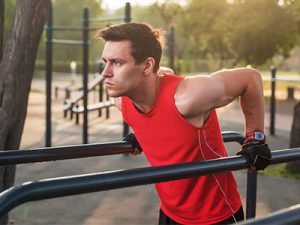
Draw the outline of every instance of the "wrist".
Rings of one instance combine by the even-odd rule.
[[[256,141],[260,143],[265,143],[266,141],[266,137],[264,133],[265,132],[263,132],[259,130],[254,130],[256,131],[251,131],[246,133],[245,138],[245,142],[252,141]]]

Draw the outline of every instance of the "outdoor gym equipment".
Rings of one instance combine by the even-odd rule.
[[[232,156],[234,157],[221,158],[210,160],[154,167],[149,167],[101,173],[97,173],[48,179],[25,183],[17,186],[12,187],[4,192],[0,193],[0,216],[2,216],[10,210],[17,206],[26,202],[80,194],[148,184],[211,174],[215,173],[245,169],[249,168],[249,162],[246,156]],[[36,150],[31,150],[29,154],[24,151],[4,151],[0,152],[1,165],[27,163],[61,159],[85,157],[98,155],[96,152],[100,153],[99,155],[125,153],[131,152],[133,147],[129,144],[125,142],[118,142],[116,143],[107,143],[95,145],[88,145],[61,147],[60,150],[55,148],[47,148]],[[247,180],[246,219],[254,218],[256,213],[256,202],[257,174],[255,170],[248,169]],[[276,224],[283,224],[300,222],[299,209],[299,205],[271,215],[264,220],[260,218],[258,221],[272,222],[276,221]],[[283,163],[300,159],[300,148],[280,150],[272,152],[271,164]],[[235,132],[222,132],[224,142],[235,141],[239,143],[243,143],[243,136]],[[254,220],[250,220],[251,224],[260,224]],[[48,152],[44,158],[42,151]],[[56,151],[51,156],[51,151]],[[92,148],[89,151],[85,148]],[[37,150],[37,154],[33,153]]]
[[[46,28],[46,62],[45,66],[46,74],[46,129],[45,146],[49,148],[52,144],[51,141],[52,137],[51,114],[51,108],[52,100],[51,102],[52,90],[52,48],[53,44],[69,45],[73,45],[82,46],[83,50],[82,58],[83,72],[83,97],[82,95],[83,103],[83,144],[88,144],[88,85],[89,63],[89,31],[94,31],[99,29],[97,28],[92,28],[89,26],[90,22],[111,22],[118,21],[131,22],[131,7],[129,3],[126,3],[125,8],[125,16],[120,17],[106,18],[89,18],[89,10],[86,8],[83,9],[82,26],[59,26],[53,25],[52,20],[52,4],[49,10]],[[73,40],[53,39],[53,31],[82,31],[82,40]],[[124,126],[123,134],[127,134],[129,130],[128,126]]]

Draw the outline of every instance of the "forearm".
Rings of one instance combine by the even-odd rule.
[[[262,82],[261,75],[257,72],[252,71],[251,73],[246,75],[248,80],[246,89],[245,90],[241,96],[241,106],[244,114],[245,120],[245,133],[257,130],[264,131],[264,118],[265,112],[264,108],[265,104],[264,102],[263,87]]]

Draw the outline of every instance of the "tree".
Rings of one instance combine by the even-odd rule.
[[[3,56],[0,65],[0,150],[14,150],[19,148],[22,133],[27,110],[28,99],[34,68],[38,46],[45,22],[48,9],[50,5],[50,0],[18,0],[16,6],[15,13],[10,34],[3,51]],[[2,166],[0,169],[0,192],[13,185],[15,173],[15,166]],[[1,218],[0,224],[7,224],[7,216]]]
[[[295,45],[296,35],[296,23],[292,15],[285,8],[278,5],[276,1],[270,0],[247,0],[240,3],[234,4],[235,10],[232,11],[230,24],[233,24],[231,31],[232,32],[231,47],[235,53],[235,65],[239,62],[244,61],[246,64],[259,65],[265,64],[267,60],[272,58],[275,54],[279,54],[287,58],[291,49]]]

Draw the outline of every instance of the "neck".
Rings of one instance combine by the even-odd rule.
[[[151,110],[155,103],[160,85],[160,82],[162,77],[156,74],[152,74],[154,75],[148,78],[150,79],[146,79],[144,85],[141,85],[139,90],[135,96],[131,97],[132,100],[135,105],[140,111],[145,113]]]

